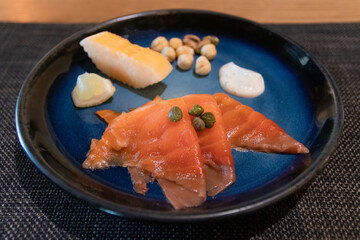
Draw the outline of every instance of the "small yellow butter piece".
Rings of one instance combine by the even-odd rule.
[[[115,88],[110,80],[93,73],[85,73],[78,76],[77,82],[75,87],[72,93],[72,98],[75,106],[80,108],[84,107],[88,107],[95,106],[101,104],[110,98],[115,92]]]

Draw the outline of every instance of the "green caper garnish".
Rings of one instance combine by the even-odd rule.
[[[204,129],[205,127],[205,123],[201,118],[197,117],[195,117],[192,122],[192,124],[194,128],[196,131],[200,131]]]
[[[188,113],[193,116],[200,116],[204,111],[203,107],[199,106],[201,105],[195,104],[189,111]]]
[[[175,106],[171,108],[169,112],[169,117],[170,121],[175,122],[177,122],[181,120],[183,116],[182,112],[180,108],[176,106]]]
[[[204,121],[206,128],[212,128],[214,125],[216,121],[215,117],[214,116],[211,112],[207,112],[203,114],[200,118]]]

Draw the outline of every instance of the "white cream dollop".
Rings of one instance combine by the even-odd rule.
[[[250,98],[256,97],[260,95],[264,92],[265,88],[264,80],[261,74],[251,70],[243,68],[238,66],[232,62],[229,62],[221,67],[219,71],[219,75],[220,83],[221,87],[227,92],[233,95],[241,97]]]

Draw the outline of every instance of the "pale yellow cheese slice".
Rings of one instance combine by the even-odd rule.
[[[99,70],[111,77],[135,88],[143,88],[161,81],[171,72],[173,68],[166,58],[159,53],[148,48],[145,48],[135,44],[130,43],[130,41],[110,32],[105,31],[88,37],[82,40],[80,44]]]

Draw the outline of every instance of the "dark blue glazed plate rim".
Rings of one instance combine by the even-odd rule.
[[[31,160],[40,170],[44,174],[61,188],[77,198],[95,207],[112,214],[131,217],[164,221],[184,221],[207,220],[246,214],[268,206],[288,196],[298,190],[312,179],[322,170],[330,155],[334,151],[341,135],[343,124],[343,109],[339,92],[335,83],[326,69],[297,43],[256,23],[237,17],[214,12],[194,10],[159,10],[134,14],[113,19],[77,33],[64,40],[47,53],[36,65],[26,79],[19,94],[16,109],[16,126],[20,143]],[[55,80],[50,75],[62,75],[60,69],[74,60],[82,51],[78,44],[80,40],[87,36],[103,30],[117,30],[132,26],[141,29],[146,29],[154,23],[181,27],[185,26],[191,29],[201,28],[221,30],[225,34],[240,36],[250,42],[260,45],[268,51],[288,61],[289,66],[299,69],[299,73],[314,81],[305,80],[304,87],[308,92],[314,107],[314,114],[319,131],[309,147],[311,153],[301,160],[306,162],[300,172],[293,172],[291,176],[283,176],[280,181],[273,181],[267,184],[261,191],[257,189],[248,192],[238,197],[229,198],[225,201],[180,211],[176,211],[170,208],[164,208],[153,201],[135,198],[128,194],[96,180],[76,167],[66,156],[56,144],[46,119],[45,107],[49,90]]]

